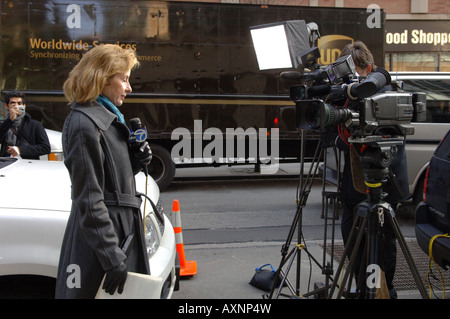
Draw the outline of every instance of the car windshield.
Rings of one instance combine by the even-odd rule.
[[[418,80],[409,79],[407,80],[403,80],[403,89],[408,92],[425,92],[427,95],[427,122],[440,123],[450,123],[450,80],[446,79],[416,79]]]
[[[17,159],[17,158],[4,157],[0,157],[0,169],[4,169],[3,168],[8,166],[18,160]]]
[[[436,79],[438,80],[430,79],[422,79],[418,80],[403,80],[404,84],[403,89],[409,92],[427,92],[427,100],[443,100],[447,101],[450,100],[450,80],[444,80]]]

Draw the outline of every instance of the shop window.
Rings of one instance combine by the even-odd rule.
[[[450,53],[446,53],[441,53],[440,58],[440,71],[445,72],[450,72]]]
[[[384,68],[387,70],[392,71],[390,60],[391,54],[385,54],[385,59]]]
[[[385,66],[387,70],[394,71],[426,71],[431,72],[438,71],[438,53],[392,53],[389,55],[387,54],[385,58]],[[449,63],[447,61],[447,66]]]

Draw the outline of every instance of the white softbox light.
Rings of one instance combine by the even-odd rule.
[[[299,59],[300,54],[310,48],[309,37],[309,33],[304,20],[293,20],[254,26],[250,28],[253,44],[255,50],[258,63],[260,70],[297,68],[301,63]]]

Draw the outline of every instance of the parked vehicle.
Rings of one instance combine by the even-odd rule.
[[[1,157],[0,162],[0,191],[2,198],[0,205],[0,297],[15,297],[10,295],[15,293],[21,298],[29,296],[30,290],[35,282],[44,280],[45,286],[39,286],[38,297],[52,297],[54,293],[55,283],[61,245],[71,207],[71,200],[70,191],[71,185],[68,172],[62,161],[27,160]],[[176,267],[176,243],[172,224],[164,214],[159,200],[160,194],[158,187],[150,176],[147,183],[147,193],[157,208],[153,209],[151,203],[143,203],[142,210],[145,204],[145,231],[147,248],[152,275],[160,278],[162,283],[159,287],[161,298],[170,298],[177,282]],[[136,176],[137,190],[145,194],[146,182],[145,174],[141,173]]]
[[[406,147],[408,171],[408,175],[410,186],[410,193],[415,204],[419,203],[423,199],[423,194],[425,175],[430,160],[437,146],[450,128],[450,72],[391,72],[392,80],[394,81],[401,82],[403,89],[408,92],[425,92],[427,95],[426,104],[426,120],[422,122],[413,120],[412,124],[415,129],[414,135],[410,135],[406,136]]]
[[[61,132],[55,131],[56,130],[45,129],[48,137],[49,139],[51,149],[50,154],[41,156],[39,160],[61,161],[62,161],[64,157],[63,154],[62,141],[61,136]]]
[[[428,166],[424,186],[424,196],[423,201],[416,207],[416,226],[415,230],[417,239],[419,245],[426,254],[432,257],[437,264],[446,269],[450,269],[450,170],[450,129],[435,151]]]

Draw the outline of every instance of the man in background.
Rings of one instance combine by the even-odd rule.
[[[31,116],[24,111],[26,107],[24,94],[16,91],[12,91],[5,94],[4,105],[9,115],[4,121],[0,123],[0,156],[5,157],[21,157],[25,159],[38,159],[42,155],[49,154],[51,149],[49,140],[43,125],[39,122],[31,118]]]

